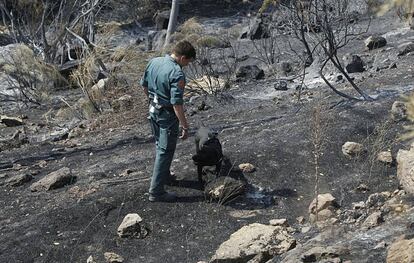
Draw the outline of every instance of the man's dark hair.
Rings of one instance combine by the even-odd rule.
[[[175,55],[181,56],[185,56],[187,58],[191,58],[195,59],[196,57],[196,51],[192,44],[190,42],[186,41],[179,41],[175,46],[172,51]]]

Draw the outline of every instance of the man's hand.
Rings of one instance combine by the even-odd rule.
[[[187,139],[189,134],[188,132],[188,128],[181,128],[182,132],[181,130],[181,136],[179,138],[183,140]]]

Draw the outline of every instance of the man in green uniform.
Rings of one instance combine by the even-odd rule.
[[[158,57],[151,60],[147,66],[143,77],[140,83],[149,100],[149,119],[150,123],[156,143],[156,155],[151,183],[149,191],[149,201],[162,201],[171,202],[176,200],[176,195],[165,191],[164,186],[170,178],[170,168],[173,158],[177,142],[177,138],[186,139],[188,136],[188,123],[184,112],[183,103],[183,96],[186,80],[182,67],[186,66],[196,58],[196,52],[193,46],[187,41],[182,41],[175,46],[171,54],[164,57]],[[179,137],[179,127],[181,127],[181,134]]]

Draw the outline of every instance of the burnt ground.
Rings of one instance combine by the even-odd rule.
[[[127,262],[195,262],[209,259],[221,243],[242,226],[255,222],[266,223],[271,219],[286,217],[293,226],[297,216],[307,217],[307,208],[314,196],[315,172],[312,137],[314,110],[320,107],[323,143],[323,154],[320,160],[320,192],[331,192],[343,207],[349,207],[352,202],[365,200],[369,194],[382,191],[392,191],[398,188],[395,166],[388,167],[375,162],[377,151],[391,149],[394,154],[408,143],[398,140],[407,122],[396,123],[390,119],[389,111],[393,102],[413,90],[412,56],[399,58],[397,69],[368,72],[362,76],[357,76],[359,84],[377,99],[372,102],[354,102],[343,100],[324,87],[306,90],[302,95],[303,100],[297,102],[293,83],[288,91],[274,91],[272,79],[242,83],[238,86],[217,96],[200,97],[189,108],[195,107],[203,98],[211,108],[190,117],[191,126],[196,127],[201,122],[219,131],[225,154],[236,164],[248,162],[258,167],[256,172],[245,175],[249,183],[247,194],[225,205],[219,205],[205,199],[196,182],[196,169],[190,160],[194,151],[193,138],[179,142],[172,168],[179,178],[179,184],[168,188],[181,196],[177,203],[149,203],[147,193],[154,155],[154,147],[142,108],[136,119],[120,127],[110,127],[117,117],[113,116],[98,124],[90,125],[90,131],[72,139],[28,145],[0,153],[1,182],[15,173],[28,172],[34,174],[34,181],[62,167],[69,167],[77,177],[76,183],[63,188],[46,192],[30,192],[30,183],[14,188],[0,185],[0,262],[84,262],[91,255],[99,262],[104,262],[103,253],[110,251],[122,255]],[[149,231],[148,236],[142,239],[120,239],[115,231],[127,213],[138,213],[143,219]],[[368,153],[353,159],[346,158],[341,152],[341,147],[345,141],[363,142]],[[355,189],[363,182],[371,189],[364,194]],[[27,112],[30,121],[38,112]],[[382,261],[385,256],[385,250],[378,259]],[[121,176],[127,168],[131,173]],[[338,84],[346,90],[346,84]]]

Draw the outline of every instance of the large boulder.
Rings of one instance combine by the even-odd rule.
[[[412,263],[414,259],[414,239],[400,239],[391,244],[391,245],[388,250],[387,255],[387,263]]]
[[[351,58],[348,58],[346,64],[346,69],[348,73],[357,73],[364,72],[365,70],[364,63],[362,59],[357,55],[352,55]]]
[[[32,184],[30,188],[32,192],[41,191],[45,191],[60,188],[66,185],[73,183],[76,178],[72,174],[70,169],[66,167],[64,167],[47,175],[40,180]]]
[[[414,194],[414,149],[412,144],[410,151],[404,150],[399,150],[397,156],[397,176],[401,184],[405,191],[409,193]]]
[[[296,240],[287,232],[286,228],[280,226],[262,225],[264,224],[255,223],[243,227],[239,230],[231,235],[230,239],[221,244],[217,251],[215,253],[210,262],[214,263],[237,262],[247,262],[259,255],[262,257],[263,263],[266,260],[270,259],[274,256],[282,254],[292,249],[296,246]]]
[[[263,79],[265,75],[264,72],[265,71],[261,69],[256,65],[244,65],[246,66],[241,66],[237,69],[236,74],[236,78],[239,80],[243,80],[254,79],[256,80]]]
[[[320,194],[313,200],[309,206],[308,210],[309,212],[309,219],[311,223],[323,222],[331,218],[335,217],[335,215],[334,211],[337,206],[335,197],[334,197],[329,193],[325,193],[327,194]]]
[[[251,21],[250,25],[243,30],[240,37],[242,39],[247,38],[252,40],[256,40],[264,38],[269,38],[270,35],[268,25],[260,18],[255,18]]]
[[[387,44],[387,42],[385,38],[381,36],[371,36],[365,40],[365,46],[370,50],[371,50],[383,47]]]

